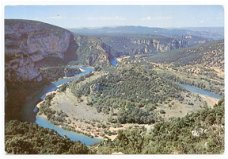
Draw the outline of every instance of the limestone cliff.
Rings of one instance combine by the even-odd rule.
[[[27,20],[11,20],[7,19],[5,22],[5,65],[6,79],[12,81],[19,81],[17,80],[26,81],[40,81],[44,78],[40,71],[40,67],[44,65],[46,66],[53,65],[58,65],[60,62],[65,63],[71,60],[76,59],[76,54],[75,54],[77,47],[73,34],[71,32],[59,27],[40,22]],[[51,59],[53,60],[46,60]]]
[[[207,42],[205,41],[201,41],[201,39],[197,39],[194,37],[183,36],[178,38],[169,37],[157,36],[146,37],[141,35],[125,35],[113,36],[110,35],[106,36],[101,36],[100,38],[104,44],[108,45],[111,49],[111,55],[115,57],[117,57],[123,55],[128,55],[147,54],[151,54],[162,53],[177,49],[184,48],[186,48],[197,44]]]

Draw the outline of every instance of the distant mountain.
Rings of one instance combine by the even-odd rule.
[[[173,29],[174,30],[169,30],[161,28],[135,27],[133,26],[129,26],[123,27],[109,28],[109,27],[93,29],[88,29],[76,30],[72,29],[71,31],[75,33],[75,38],[77,42],[79,47],[77,51],[78,58],[77,63],[93,65],[97,64],[101,65],[105,64],[108,57],[109,61],[114,57],[118,57],[124,55],[128,55],[133,56],[139,54],[152,54],[168,52],[172,50],[191,47],[199,44],[203,44],[214,40],[210,38],[205,38],[201,36],[190,34],[189,31]],[[209,36],[209,34],[206,35]]]
[[[184,29],[198,32],[201,34],[199,35],[207,38],[212,38],[217,40],[222,39],[224,39],[224,27],[188,27],[190,28],[184,28]]]
[[[224,37],[224,28],[222,27],[218,27],[212,28],[214,27],[208,28],[161,28],[153,27],[135,26],[120,26],[116,27],[112,27],[94,28],[70,29],[71,31],[79,34],[88,35],[111,35],[115,34],[116,35],[121,34],[119,35],[128,34],[132,34],[151,35],[157,35],[169,37],[179,37],[188,35],[191,36],[197,36],[201,37],[216,40],[225,38]]]

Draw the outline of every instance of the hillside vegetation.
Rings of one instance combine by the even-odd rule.
[[[213,109],[207,108],[203,109],[199,111],[188,115],[182,118],[175,118],[170,121],[162,122],[155,124],[153,129],[149,130],[137,128],[128,129],[128,130],[119,131],[117,138],[113,141],[104,141],[98,148],[97,153],[108,153],[121,152],[127,154],[134,154],[138,153],[147,154],[168,154],[172,153],[183,154],[219,154],[224,152],[224,102],[222,99]]]
[[[77,60],[71,62],[71,64],[75,64],[86,65],[103,67],[107,67],[109,66],[110,54],[109,50],[105,50],[107,49],[103,47],[103,43],[99,38],[91,36],[91,37],[75,35],[75,38],[78,45],[78,48],[76,52],[78,58],[77,59]]]
[[[18,154],[86,154],[90,153],[90,150],[84,145],[79,142],[73,142],[66,138],[64,138],[56,134],[56,132],[38,126],[38,125],[30,123],[17,121],[18,120],[12,120],[6,123],[5,134],[5,150],[7,153]]]
[[[174,118],[169,121],[164,121],[155,124],[153,128],[151,129],[136,127],[125,130],[120,130],[117,137],[114,141],[108,140],[103,142],[98,146],[90,148],[90,150],[85,146],[78,142],[73,142],[66,138],[61,137],[54,132],[50,130],[42,128],[34,124],[25,122],[21,122],[14,120],[12,120],[6,124],[5,135],[5,149],[7,153],[20,154],[69,154],[85,154],[89,153],[108,154],[117,152],[121,152],[127,154],[134,154],[138,153],[147,154],[168,154],[172,153],[187,154],[207,154],[224,153],[224,100],[221,100],[213,109],[209,108],[206,108],[194,113],[188,115],[182,118]]]
[[[191,48],[173,51],[168,53],[151,56],[148,61],[150,61],[154,63],[159,64],[160,68],[158,66],[157,70],[160,75],[171,80],[190,84],[222,95],[224,94],[224,41],[214,41],[216,42],[211,42]]]
[[[194,47],[177,50],[167,53],[161,54],[154,56],[151,57],[151,60],[158,63],[172,63],[177,66],[192,65],[201,64],[206,67],[217,67],[223,70],[224,70],[224,41],[214,41],[202,45],[198,45]]]
[[[80,83],[76,82],[71,83],[69,87],[78,99],[82,96],[87,96],[89,101],[88,104],[89,105],[96,107],[98,112],[103,112],[107,114],[114,118],[117,114],[117,121],[121,123],[153,123],[157,119],[156,115],[153,111],[156,107],[156,103],[161,103],[166,100],[170,98],[174,98],[178,99],[181,98],[180,93],[181,89],[174,84],[158,76],[155,71],[151,70],[150,71],[146,71],[139,67],[137,68],[131,67],[133,68],[116,70],[109,74],[103,76],[95,80],[82,85]]]

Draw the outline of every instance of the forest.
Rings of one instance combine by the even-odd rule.
[[[35,124],[26,122],[21,122],[17,120],[12,120],[8,122],[7,121],[5,132],[5,150],[7,153],[14,154],[86,154],[91,153],[91,152],[88,147],[79,142],[74,142],[64,137],[59,136],[57,133],[49,129],[42,128]]]
[[[72,82],[69,86],[72,92],[79,99],[82,95],[87,96],[89,101],[88,104],[89,105],[96,107],[97,111],[109,114],[113,117],[120,123],[140,123],[146,124],[153,123],[158,120],[158,116],[152,110],[156,109],[157,103],[161,103],[166,100],[170,98],[174,98],[178,99],[181,98],[180,91],[181,93],[181,89],[173,83],[157,75],[156,71],[150,70],[146,71],[139,67],[132,67],[132,68],[116,70],[93,81],[87,83],[83,85],[78,84],[78,82]],[[117,121],[115,120],[111,119],[111,121]],[[116,114],[117,118],[113,115]],[[117,115],[115,112],[118,112]]]

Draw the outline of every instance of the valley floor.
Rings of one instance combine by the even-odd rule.
[[[143,127],[149,130],[153,128],[153,124],[134,124],[126,123],[128,124],[112,123],[107,119],[111,116],[102,112],[98,113],[95,107],[89,105],[88,98],[87,96],[82,96],[79,98],[74,95],[71,91],[69,87],[64,91],[59,91],[51,92],[54,96],[51,101],[49,107],[52,111],[65,113],[68,116],[64,117],[64,122],[61,122],[61,127],[69,128],[71,130],[95,137],[106,138],[113,140],[115,139],[119,130],[127,129],[131,127]],[[162,109],[166,112],[160,115],[164,120],[168,120],[174,117],[184,117],[187,113],[195,112],[200,109],[205,105],[211,107],[218,101],[212,98],[200,95],[193,94],[189,92],[182,92],[182,96],[184,97],[184,101],[179,101],[174,99],[170,99],[167,101],[162,102],[164,103],[159,103],[155,112],[159,113]],[[78,83],[78,85],[82,85],[92,81],[104,75],[104,72],[95,72],[95,74]],[[37,105],[37,107],[41,107],[42,102]],[[45,114],[38,114],[46,118]]]

